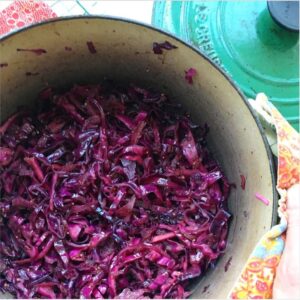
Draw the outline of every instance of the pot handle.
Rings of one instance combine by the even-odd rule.
[[[270,14],[275,22],[286,29],[293,31],[299,31],[299,1],[270,1],[268,0],[267,3],[268,3],[268,7]]]

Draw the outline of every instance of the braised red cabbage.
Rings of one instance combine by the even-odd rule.
[[[0,209],[0,254],[0,289],[20,298],[186,298],[189,294],[189,280],[203,275],[225,250],[228,225],[227,199],[230,187],[221,169],[208,152],[206,144],[207,125],[202,128],[193,124],[188,115],[181,114],[181,107],[169,101],[166,95],[152,92],[138,87],[113,89],[98,85],[92,86],[76,86],[69,91],[59,94],[49,89],[42,91],[38,101],[38,112],[23,110],[9,118],[0,128],[0,190],[1,194]]]
[[[189,84],[193,84],[193,79],[197,74],[197,73],[196,69],[192,68],[190,68],[186,71],[185,72],[185,79]]]
[[[167,41],[160,43],[154,42],[153,45],[153,53],[156,54],[163,54],[163,49],[166,50],[178,49],[176,48],[178,47],[174,45]]]

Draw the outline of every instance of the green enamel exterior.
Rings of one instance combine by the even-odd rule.
[[[286,30],[273,21],[269,13],[266,1],[251,1],[247,2],[227,1],[154,1],[152,22],[154,26],[161,28],[176,35],[195,46],[204,52],[215,62],[228,72],[248,98],[254,98],[259,91],[267,94],[272,102],[292,125],[295,129],[299,130],[299,33]]]

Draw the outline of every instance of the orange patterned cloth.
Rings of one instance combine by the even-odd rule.
[[[52,18],[57,17],[57,16],[51,9],[47,4],[42,1],[32,0],[17,0],[4,9],[0,13],[0,36],[19,28],[35,23]]]
[[[264,94],[258,94],[255,102],[261,109],[264,113],[267,120],[275,125],[277,136],[278,158],[278,168],[277,189],[280,195],[278,214],[281,222],[264,235],[252,253],[237,282],[231,292],[229,297],[233,299],[268,299],[272,298],[273,283],[276,275],[276,270],[280,260],[281,255],[284,249],[285,234],[287,227],[287,216],[286,212],[287,194],[287,189],[299,182],[300,150],[300,136],[281,115],[270,103]]]

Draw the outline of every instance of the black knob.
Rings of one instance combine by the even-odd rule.
[[[267,1],[268,3],[268,8],[271,15],[274,20],[280,25],[286,28],[287,29],[294,31],[299,31],[299,1]]]

